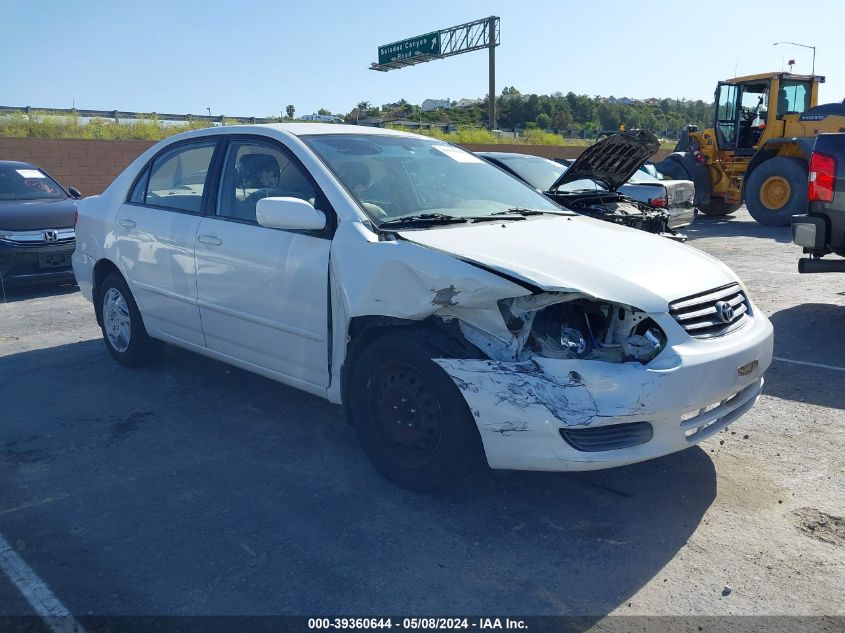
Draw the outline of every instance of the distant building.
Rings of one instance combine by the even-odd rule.
[[[425,99],[422,104],[422,110],[425,112],[430,112],[439,109],[447,109],[451,107],[451,101],[448,99]]]
[[[481,99],[471,99],[463,98],[456,102],[456,104],[452,107],[459,108],[465,108],[472,107],[477,105],[481,105],[484,101]]]
[[[332,123],[343,123],[343,119],[340,117],[332,115],[309,114],[299,117],[301,121],[306,121],[323,122]]]

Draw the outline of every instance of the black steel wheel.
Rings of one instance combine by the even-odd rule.
[[[438,488],[478,463],[481,449],[477,428],[464,399],[451,379],[432,359],[444,356],[431,341],[403,328],[399,332],[387,334],[369,343],[354,362],[348,386],[346,402],[347,412],[367,455],[379,471],[389,479],[402,486],[416,491],[426,491]]]

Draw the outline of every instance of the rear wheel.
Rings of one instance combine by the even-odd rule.
[[[745,201],[750,214],[759,223],[770,226],[781,226],[789,224],[793,216],[805,211],[807,200],[807,168],[805,162],[797,158],[775,157],[757,167],[747,179],[745,187]]]
[[[712,200],[708,203],[698,205],[699,210],[706,215],[711,216],[723,216],[734,212],[740,208],[742,204],[728,203],[721,200]]]
[[[347,411],[367,455],[382,474],[399,485],[417,491],[426,491],[439,488],[478,462],[480,445],[474,421],[463,398],[452,380],[432,359],[444,356],[432,342],[410,332],[386,335],[372,342],[362,351],[353,368],[348,391]]]
[[[100,289],[101,328],[106,346],[112,357],[120,364],[127,367],[139,367],[149,363],[156,359],[162,351],[163,343],[150,337],[147,333],[135,301],[124,279],[119,275],[113,273],[105,279]]]

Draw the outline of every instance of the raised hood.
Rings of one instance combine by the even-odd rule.
[[[592,179],[604,185],[609,191],[614,191],[628,180],[659,148],[659,141],[654,134],[646,130],[630,130],[613,135],[587,148],[555,182],[549,190],[553,191],[563,184],[581,179]]]
[[[0,230],[16,230],[20,231],[63,228],[72,227],[74,223],[74,217],[77,201],[72,199],[62,199],[60,200],[35,200],[23,201],[19,200],[7,201],[0,200]]]
[[[409,241],[478,264],[549,291],[580,291],[597,298],[622,303],[650,312],[666,312],[670,301],[738,281],[736,275],[721,262],[696,249],[659,236],[582,216],[565,216],[506,222],[495,222],[399,232],[400,236]]]

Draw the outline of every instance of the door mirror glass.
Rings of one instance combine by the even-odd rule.
[[[315,209],[308,201],[291,197],[267,197],[256,201],[256,217],[258,224],[266,228],[304,230],[320,230],[326,227],[326,217],[323,212]]]

